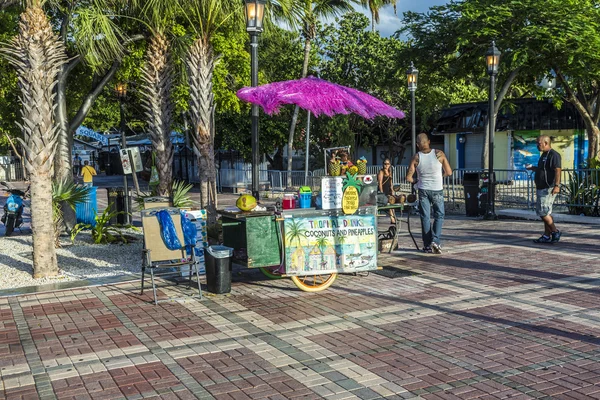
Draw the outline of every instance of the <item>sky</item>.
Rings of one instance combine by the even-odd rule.
[[[438,5],[446,4],[448,0],[397,0],[397,15],[394,14],[393,7],[387,6],[380,10],[380,23],[376,25],[376,30],[378,30],[382,36],[386,37],[391,35],[401,28],[401,21],[402,13],[406,11],[421,12],[426,12],[430,7]],[[357,10],[370,18],[370,14],[369,10],[359,6]]]

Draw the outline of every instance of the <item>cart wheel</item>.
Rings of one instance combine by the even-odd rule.
[[[332,285],[336,278],[338,274],[336,272],[331,274],[320,275],[298,276],[291,276],[292,280],[297,287],[303,291],[310,292],[318,292],[326,289]]]
[[[279,268],[278,266],[276,267],[261,267],[259,268],[262,273],[267,277],[270,279],[280,279],[283,277],[279,274],[277,274],[273,272],[275,270]]]

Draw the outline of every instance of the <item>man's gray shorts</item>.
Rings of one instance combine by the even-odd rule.
[[[552,193],[553,188],[548,188],[546,189],[540,189],[536,191],[537,198],[536,205],[536,214],[541,217],[543,217],[551,214],[552,212],[553,203],[556,197],[556,195]]]

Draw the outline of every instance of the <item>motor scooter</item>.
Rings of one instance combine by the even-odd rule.
[[[5,182],[0,182],[0,185],[4,186],[10,194],[6,202],[3,207],[4,213],[0,220],[5,226],[5,236],[9,236],[13,233],[15,229],[20,228],[23,222],[23,218],[24,200],[27,191],[12,188]]]

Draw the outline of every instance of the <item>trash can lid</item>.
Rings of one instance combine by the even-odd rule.
[[[233,256],[233,248],[227,247],[228,246],[216,245],[210,245],[212,246],[208,246],[207,251],[215,258],[227,258]]]
[[[312,191],[310,187],[308,186],[301,186],[299,189],[299,193],[303,194],[305,193],[312,194]]]

